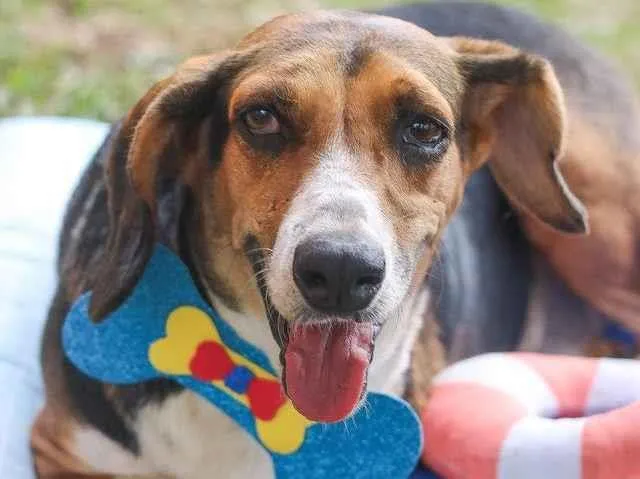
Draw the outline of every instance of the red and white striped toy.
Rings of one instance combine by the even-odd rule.
[[[519,353],[495,353],[477,357],[452,365],[435,378],[433,394],[421,416],[425,431],[425,450],[422,457],[425,463],[445,479],[627,479],[640,478],[640,363],[633,360],[593,359]]]

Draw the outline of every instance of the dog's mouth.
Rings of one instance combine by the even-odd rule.
[[[360,323],[353,321],[343,321],[333,324],[294,324],[291,330],[285,354],[283,380],[286,391],[296,409],[309,419],[328,423],[343,420],[355,410],[364,394],[366,387],[367,372],[372,357],[374,336],[374,330],[372,322]]]
[[[345,320],[320,322],[287,321],[272,304],[267,285],[263,275],[257,275],[258,286],[266,309],[272,333],[280,348],[280,360],[283,368],[282,379],[284,390],[296,409],[309,420],[326,423],[338,422],[346,418],[355,411],[365,395],[368,369],[373,356],[374,342],[380,327],[370,321]],[[247,244],[247,255],[255,269],[264,263],[256,240],[248,239]]]

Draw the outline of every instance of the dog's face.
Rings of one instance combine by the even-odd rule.
[[[515,203],[558,229],[581,232],[585,226],[581,209],[555,169],[555,160],[562,150],[564,130],[562,97],[549,65],[500,44],[436,38],[422,29],[397,20],[359,14],[317,13],[280,17],[247,36],[233,52],[190,61],[173,77],[157,85],[131,112],[123,127],[122,139],[133,137],[127,147],[127,166],[133,188],[130,196],[140,198],[143,215],[155,223],[154,232],[178,229],[165,235],[186,258],[205,289],[223,300],[228,307],[271,323],[274,340],[280,345],[285,389],[298,409],[310,419],[328,422],[344,419],[356,408],[366,388],[367,370],[379,330],[394,317],[422,283],[445,226],[460,200],[466,178],[488,159],[500,184]],[[188,193],[177,196],[176,183]],[[149,235],[136,246],[154,241]]]

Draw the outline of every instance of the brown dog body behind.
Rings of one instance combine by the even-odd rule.
[[[599,122],[615,125],[616,116],[604,117],[589,105],[601,101],[571,75],[581,77],[580,64],[562,61],[556,65],[568,99],[566,103],[555,73],[547,61],[502,43],[438,37],[403,21],[362,14],[322,12],[281,17],[256,30],[230,51],[188,61],[171,77],[156,84],[115,129],[87,171],[71,203],[61,241],[60,282],[46,329],[43,360],[48,402],[33,431],[37,467],[42,478],[97,474],[188,479],[219,477],[270,477],[269,458],[231,420],[176,384],[164,379],[127,387],[105,385],[85,377],[66,361],[60,346],[60,327],[69,306],[83,291],[92,290],[91,313],[97,322],[120,303],[139,277],[156,241],[170,246],[188,266],[203,295],[240,334],[263,349],[284,376],[284,387],[296,408],[311,419],[328,422],[345,418],[359,406],[366,389],[402,395],[407,393],[407,373],[414,350],[414,386],[420,386],[441,358],[432,324],[424,329],[427,340],[416,343],[429,298],[423,282],[443,231],[459,203],[470,174],[487,161],[501,188],[516,206],[536,221],[569,234],[585,232],[586,216],[581,202],[572,194],[558,169],[558,163],[585,154],[583,135],[608,141]],[[579,188],[578,173],[566,168]]]

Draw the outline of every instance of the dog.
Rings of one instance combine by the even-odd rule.
[[[576,162],[601,165],[630,126],[620,120],[627,110],[607,110],[628,100],[616,76],[590,75],[606,64],[563,35],[524,16],[532,41],[517,48],[513,23],[504,21],[507,9],[471,5],[433,4],[389,12],[396,16],[409,16],[440,36],[402,20],[366,13],[318,12],[279,16],[248,35],[232,50],[186,61],[172,76],[155,84],[114,128],[85,173],[70,203],[60,241],[59,282],[44,334],[43,363],[47,402],[33,429],[33,446],[38,477],[167,477],[187,479],[210,477],[270,477],[268,456],[227,418],[201,399],[166,378],[125,387],[101,384],[83,375],[67,361],[60,345],[60,329],[68,308],[83,292],[92,291],[91,316],[97,323],[118,306],[137,282],[156,242],[169,246],[187,264],[204,298],[247,340],[263,349],[282,376],[285,392],[302,415],[324,423],[348,418],[360,405],[367,389],[407,397],[417,408],[427,400],[430,377],[442,366],[445,354],[430,307],[434,300],[427,274],[473,172],[488,166],[493,180],[525,225],[522,230],[565,272],[536,232],[567,242],[585,241],[590,222],[582,198],[589,208],[591,186],[582,182]],[[493,41],[473,34],[473,27],[493,32]]]

